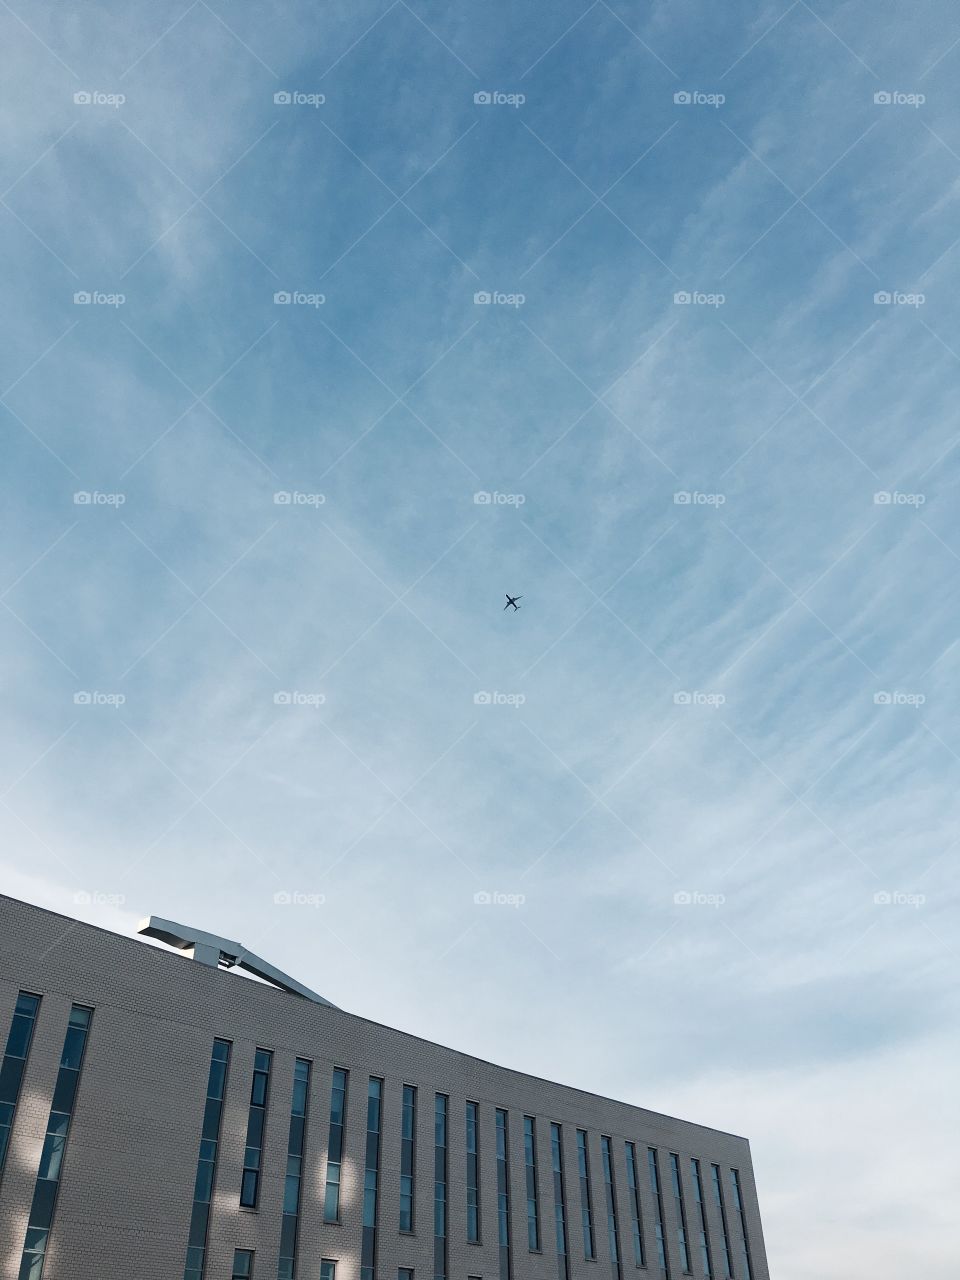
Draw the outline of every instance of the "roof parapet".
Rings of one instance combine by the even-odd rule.
[[[211,967],[240,968],[286,992],[331,1008],[338,1008],[329,1001],[249,951],[239,943],[156,916],[150,916],[140,922],[137,928],[139,934],[159,940],[188,955],[199,962]]]

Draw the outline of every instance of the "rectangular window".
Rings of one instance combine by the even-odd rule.
[[[403,1092],[401,1143],[400,1196],[400,1213],[399,1228],[401,1232],[410,1233],[414,1232],[415,1214],[415,1177],[417,1089],[405,1084]]]
[[[633,1247],[636,1267],[646,1267],[646,1253],[642,1222],[642,1215],[639,1172],[635,1144],[627,1141],[625,1147],[629,1196],[631,1212]]]
[[[676,1153],[670,1153],[671,1178],[675,1203],[675,1210],[678,1224],[677,1231],[682,1270],[687,1273],[691,1272],[690,1256],[688,1242],[687,1223],[679,1157]]]
[[[448,1220],[447,1189],[448,1169],[447,1136],[449,1101],[446,1095],[436,1094],[435,1100],[434,1221],[434,1280],[447,1280],[447,1230]]]
[[[592,1199],[590,1180],[587,1134],[585,1130],[577,1130],[578,1163],[581,1199],[581,1211],[585,1256],[585,1260],[595,1260],[596,1253],[593,1226]]]
[[[361,1280],[374,1280],[376,1260],[378,1201],[382,1113],[383,1080],[371,1076],[368,1087],[367,1130],[366,1137],[361,1257]]]
[[[735,1169],[731,1169],[731,1174],[734,1196],[734,1204],[739,1217],[741,1232],[742,1256],[745,1280],[752,1280],[752,1265],[748,1231],[742,1195],[739,1172]]]
[[[608,1235],[608,1246],[614,1280],[621,1280],[622,1275],[619,1240],[619,1230],[617,1212],[615,1178],[613,1164],[611,1139],[607,1136],[601,1136],[601,1150],[606,1200]]]
[[[297,1058],[295,1065],[294,1080],[288,1141],[287,1165],[285,1177],[278,1273],[278,1280],[295,1280],[297,1244],[300,1208],[304,1150],[311,1070],[311,1064],[308,1060]]]
[[[25,1072],[41,997],[28,992],[19,991],[0,1069],[0,1179],[2,1176],[21,1089],[23,1076]]]
[[[62,1168],[93,1010],[85,1006],[73,1005],[69,1017],[46,1134],[42,1149],[19,1274],[20,1280],[42,1280],[46,1249],[53,1220]]]
[[[410,1268],[402,1268],[398,1268],[398,1273],[397,1280],[414,1280],[414,1269]]]
[[[258,1048],[255,1053],[255,1059],[248,1116],[248,1125],[241,1182],[240,1206],[255,1209],[258,1203],[265,1122],[269,1097],[269,1084],[272,1065],[272,1052]]]
[[[569,1263],[568,1258],[564,1171],[562,1148],[562,1130],[559,1124],[551,1122],[551,1150],[554,1196],[556,1243],[558,1259],[558,1272],[559,1280],[569,1280]]]
[[[254,1255],[253,1251],[239,1248],[235,1250],[232,1272],[232,1280],[249,1280],[253,1275],[253,1269]]]
[[[471,1243],[480,1243],[480,1192],[479,1169],[479,1109],[477,1103],[468,1101],[466,1105],[466,1182],[467,1240]]]
[[[340,1220],[340,1191],[341,1169],[344,1147],[344,1127],[348,1072],[342,1069],[334,1069],[332,1083],[327,1168],[324,1205],[324,1222],[337,1224]]]
[[[719,1166],[714,1164],[711,1168],[715,1202],[720,1216],[722,1227],[722,1244],[725,1280],[732,1280],[733,1274],[729,1230],[722,1185],[721,1174]]]
[[[669,1277],[670,1274],[664,1227],[664,1212],[659,1169],[658,1154],[655,1148],[648,1148],[648,1164],[651,1187],[656,1209],[656,1215],[655,1224],[659,1266],[662,1275]]]
[[[336,1280],[336,1261],[328,1259],[321,1259],[320,1270],[320,1280]]]
[[[230,1041],[214,1039],[208,1079],[186,1262],[183,1280],[202,1280],[205,1273],[206,1247],[210,1207],[212,1201],[217,1165],[222,1115],[231,1050]]]
[[[533,1116],[524,1116],[524,1137],[527,1209],[528,1245],[530,1251],[539,1252],[541,1248],[539,1216],[539,1203],[537,1181],[537,1155],[535,1121]]]
[[[705,1280],[711,1280],[713,1273],[711,1243],[702,1182],[700,1162],[696,1159],[691,1159],[691,1171],[699,1219],[699,1232],[701,1259],[701,1263]]]
[[[511,1224],[510,1216],[509,1141],[508,1112],[503,1109],[496,1109],[496,1147],[497,1167],[498,1215],[499,1280],[510,1280],[512,1267],[510,1247]]]

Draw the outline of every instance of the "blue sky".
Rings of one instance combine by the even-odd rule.
[[[1,249],[5,293],[0,350],[2,448],[3,864],[7,892],[127,933],[150,911],[237,937],[346,1008],[511,1065],[751,1136],[773,1274],[780,1280],[956,1275],[956,1073],[958,480],[960,16],[950,3],[566,3],[482,6],[399,0],[325,5],[184,3],[3,6]],[[520,613],[502,613],[504,591],[524,594]]]

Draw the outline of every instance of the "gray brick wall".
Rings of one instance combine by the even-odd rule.
[[[635,1275],[624,1141],[636,1142],[648,1268],[636,1275],[658,1280],[653,1202],[647,1169],[647,1146],[658,1147],[671,1274],[681,1276],[669,1152],[680,1154],[694,1276],[702,1276],[690,1156],[700,1157],[717,1276],[721,1225],[713,1203],[710,1164],[722,1166],[736,1280],[743,1277],[729,1169],[740,1171],[749,1225],[755,1280],[769,1280],[747,1140],[515,1072],[144,944],[0,896],[0,1045],[4,1045],[17,990],[30,989],[43,997],[0,1196],[0,1280],[15,1280],[70,1004],[83,1002],[95,1008],[47,1259],[45,1280],[178,1280],[182,1277],[212,1040],[216,1035],[233,1042],[208,1247],[207,1280],[228,1280],[235,1247],[256,1250],[255,1280],[275,1280],[294,1064],[297,1055],[313,1061],[302,1187],[298,1273],[300,1280],[318,1280],[321,1256],[338,1260],[337,1280],[359,1280],[367,1085],[370,1074],[384,1078],[377,1277],[395,1280],[398,1266],[413,1267],[417,1280],[433,1278],[434,1097],[440,1091],[451,1098],[448,1136],[449,1280],[499,1278],[495,1108],[509,1110],[512,1268],[515,1280],[557,1280],[549,1122],[563,1123],[569,1255],[573,1280],[611,1278],[600,1134],[612,1137],[624,1279]],[[239,1208],[239,1191],[255,1048],[274,1050],[259,1206],[255,1212]],[[349,1070],[341,1225],[322,1223],[333,1066]],[[398,1234],[402,1084],[418,1087],[415,1235]],[[480,1104],[481,1244],[466,1243],[465,1104],[468,1099]],[[542,1253],[527,1251],[523,1114],[536,1116]],[[588,1130],[596,1262],[584,1261],[575,1129]]]

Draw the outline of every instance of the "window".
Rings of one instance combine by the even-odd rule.
[[[648,1164],[651,1187],[656,1209],[656,1217],[655,1224],[659,1265],[662,1275],[669,1277],[670,1273],[664,1228],[664,1214],[659,1169],[658,1154],[655,1148],[648,1148]]]
[[[496,1140],[498,1209],[499,1280],[511,1280],[510,1230],[510,1191],[508,1153],[509,1149],[509,1131],[507,1110],[496,1109]]]
[[[719,1165],[711,1165],[715,1203],[718,1209],[722,1226],[722,1243],[725,1280],[732,1280],[733,1275],[729,1231]]]
[[[559,1280],[569,1280],[569,1266],[567,1248],[567,1237],[563,1159],[562,1148],[562,1130],[559,1124],[551,1122],[551,1150],[554,1193],[555,1222]]]
[[[214,1039],[208,1079],[186,1262],[183,1280],[202,1280],[205,1273],[205,1257],[208,1223],[217,1166],[222,1113],[231,1051],[230,1041]]]
[[[379,1182],[383,1080],[371,1076],[368,1087],[367,1130],[366,1139],[361,1254],[361,1280],[374,1280],[376,1257]]]
[[[232,1280],[246,1280],[253,1276],[253,1267],[254,1255],[253,1251],[239,1248],[235,1250],[232,1274]]]
[[[269,1098],[269,1086],[273,1055],[269,1050],[256,1049],[248,1119],[248,1125],[240,1192],[240,1206],[248,1208],[256,1208],[258,1203],[265,1120]]]
[[[466,1182],[467,1240],[471,1243],[480,1243],[480,1195],[479,1172],[479,1109],[477,1103],[468,1101],[466,1105]]]
[[[320,1272],[320,1280],[336,1280],[336,1261],[328,1259],[321,1259]]]
[[[20,991],[17,998],[0,1069],[0,1176],[2,1176],[24,1073],[32,1041],[35,1024],[40,1003],[40,997],[31,993]]]
[[[541,1248],[539,1216],[539,1204],[537,1182],[537,1155],[535,1121],[533,1116],[524,1116],[524,1143],[527,1207],[528,1245],[530,1251],[539,1252]]]
[[[449,1101],[446,1095],[436,1094],[435,1099],[434,1228],[434,1280],[446,1280],[447,1270],[447,1186],[448,1171],[447,1132]]]
[[[682,1270],[687,1273],[691,1272],[690,1256],[688,1244],[687,1225],[679,1156],[674,1153],[670,1153],[671,1178],[675,1203],[675,1208],[678,1226],[677,1231]]]
[[[302,1169],[311,1072],[311,1064],[308,1060],[297,1058],[295,1068],[288,1142],[287,1165],[285,1177],[278,1273],[278,1280],[294,1280],[296,1272],[296,1256],[301,1194]]]
[[[705,1280],[711,1280],[713,1274],[711,1245],[702,1182],[700,1163],[698,1159],[691,1159],[691,1172],[699,1218],[699,1235],[702,1267]]]
[[[20,1280],[42,1280],[46,1250],[55,1210],[61,1172],[93,1010],[85,1006],[73,1005],[70,1013],[45,1138],[43,1144],[20,1268]]]
[[[642,1223],[642,1215],[637,1158],[635,1143],[626,1142],[625,1147],[627,1170],[627,1179],[631,1212],[633,1245],[635,1265],[639,1267],[646,1267],[646,1254]]]
[[[587,1137],[586,1130],[577,1130],[578,1163],[581,1197],[581,1211],[585,1256],[585,1260],[595,1260],[596,1256],[592,1214],[592,1198],[591,1194]]]
[[[340,1220],[340,1179],[344,1145],[344,1123],[348,1073],[342,1069],[335,1069],[333,1075],[328,1146],[328,1155],[324,1207],[324,1222],[337,1224]]]
[[[614,1280],[621,1280],[622,1272],[621,1268],[615,1182],[612,1154],[611,1139],[607,1136],[601,1136],[601,1151],[606,1200],[609,1253]]]
[[[740,1220],[743,1267],[746,1280],[752,1280],[752,1270],[750,1246],[744,1206],[741,1191],[740,1176],[738,1170],[731,1168],[731,1174],[734,1196],[734,1204]]]
[[[411,1268],[399,1268],[397,1280],[414,1280],[414,1270]]]
[[[415,1166],[417,1089],[405,1084],[403,1091],[401,1138],[400,1207],[399,1228],[401,1232],[410,1233],[414,1232],[415,1196]]]

